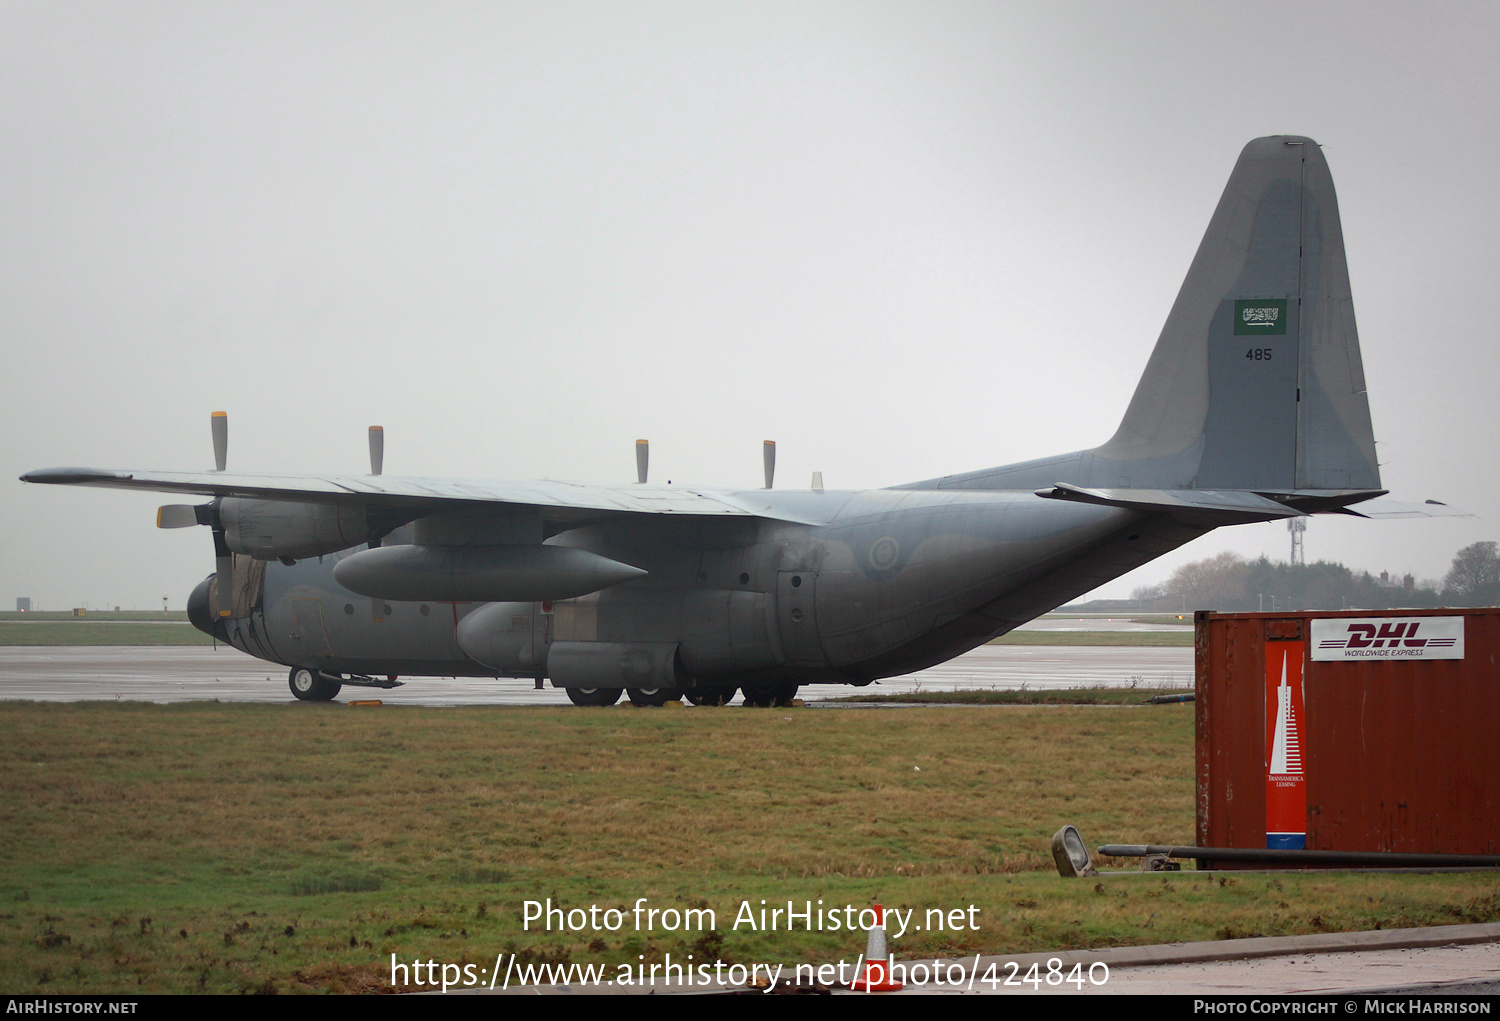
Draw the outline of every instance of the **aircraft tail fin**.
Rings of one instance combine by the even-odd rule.
[[[1379,490],[1380,483],[1336,196],[1326,161],[1316,142],[1300,136],[1271,136],[1252,141],[1243,149],[1117,433],[1089,454],[1089,484],[1270,492]]]

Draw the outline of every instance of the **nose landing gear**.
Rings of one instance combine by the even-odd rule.
[[[289,675],[289,687],[291,692],[297,699],[305,701],[330,701],[341,691],[341,684],[327,679],[317,671],[307,668],[293,668]]]

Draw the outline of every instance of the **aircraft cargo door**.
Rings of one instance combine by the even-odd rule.
[[[778,575],[777,605],[780,631],[786,656],[790,663],[796,665],[826,665],[827,660],[819,639],[815,606],[816,573],[809,571],[780,571]]]

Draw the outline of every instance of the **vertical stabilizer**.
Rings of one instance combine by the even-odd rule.
[[[1110,441],[1093,451],[1095,485],[1117,473],[1123,481],[1139,475],[1194,488],[1267,491],[1379,489],[1379,480],[1336,196],[1324,155],[1314,141],[1294,135],[1256,138],[1243,149],[1119,429]]]

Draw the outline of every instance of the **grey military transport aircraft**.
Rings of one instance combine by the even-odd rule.
[[[213,531],[218,569],[191,593],[189,616],[197,628],[252,655],[290,667],[291,692],[301,700],[329,700],[345,685],[386,687],[403,675],[546,678],[580,705],[665,702],[723,703],[740,690],[751,705],[785,703],[807,682],[861,684],[929,667],[965,652],[1219,526],[1335,512],[1382,495],[1335,192],[1323,153],[1310,138],[1274,135],[1249,142],[1240,156],[1117,432],[1096,448],[864,492],[770,489],[735,491],[644,484],[623,487],[395,478],[380,475],[379,432],[373,429],[371,476],[257,476],[226,473],[227,420],[213,415],[217,471],[179,472],[51,468],[21,476],[27,482],[178,492],[213,497],[203,505],[162,507],[159,526],[206,525]]]

